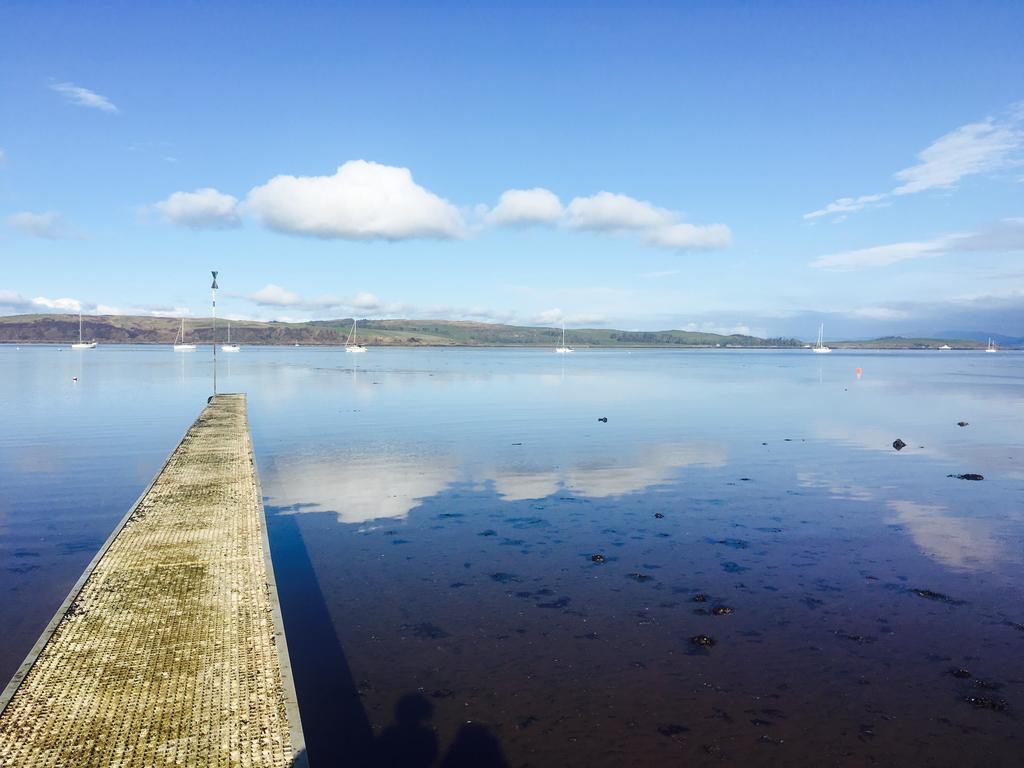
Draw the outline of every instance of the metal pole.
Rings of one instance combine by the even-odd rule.
[[[213,395],[217,396],[217,364],[216,353],[217,349],[216,338],[216,291],[218,287],[217,280],[218,271],[211,271],[213,278],[211,289],[212,315],[213,325],[212,339],[213,353]]]

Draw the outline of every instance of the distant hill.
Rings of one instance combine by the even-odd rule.
[[[981,331],[943,331],[936,335],[940,338],[947,339],[960,339],[973,340],[986,343],[990,337],[994,343],[1002,347],[1024,347],[1024,337],[1014,336],[1009,336],[996,333]]]
[[[556,346],[561,340],[561,329],[443,320],[359,320],[359,341],[364,344],[391,346]],[[579,346],[751,347],[798,347],[802,344],[794,339],[765,339],[744,335],[724,335],[673,330],[642,332],[607,329],[574,329],[568,332],[568,344]],[[296,323],[231,321],[231,341],[244,345],[344,345],[351,328],[352,318]],[[83,317],[83,338],[102,343],[171,344],[179,330],[180,318],[100,315]],[[78,339],[78,316],[66,314],[35,314],[0,317],[0,343],[69,343]],[[212,320],[208,318],[188,318],[186,322],[186,337],[194,343],[209,343],[212,338]],[[218,339],[223,340],[226,333],[226,321],[218,320]]]
[[[561,342],[560,328],[495,324],[466,321],[396,320],[359,320],[359,342],[375,346],[521,346],[552,347]],[[573,329],[568,332],[568,344],[579,347],[774,348],[800,348],[805,343],[791,338],[762,338],[746,335],[725,335],[677,330],[653,331],[626,331],[611,329]],[[351,329],[352,318],[299,323],[231,321],[231,341],[243,345],[310,345],[339,346],[344,344]],[[83,338],[105,344],[172,344],[179,329],[180,319],[143,316],[96,315],[83,317]],[[68,314],[32,314],[0,317],[0,343],[43,343],[66,344],[78,340],[78,316]],[[984,341],[964,339],[885,337],[873,340],[828,342],[833,348],[890,349],[934,349],[945,343],[960,350],[985,347]],[[190,341],[202,344],[211,342],[213,326],[211,318],[188,318],[186,322],[186,335]],[[217,320],[217,339],[223,342],[226,334],[226,320]],[[1014,345],[1001,343],[1005,349]]]
[[[947,345],[955,349],[982,349],[986,347],[986,342],[967,339],[935,338],[910,338],[895,336],[891,336],[870,340],[845,341],[827,342],[830,347],[836,349],[919,349],[923,350],[936,349],[943,345]]]

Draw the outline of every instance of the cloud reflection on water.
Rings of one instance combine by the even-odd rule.
[[[906,527],[916,546],[926,555],[948,567],[957,570],[979,570],[1009,559],[1009,553],[995,535],[990,524],[979,520],[948,515],[948,508],[942,505],[928,505],[906,500],[891,500],[886,504],[895,514],[889,521]]]
[[[321,458],[298,457],[296,461],[278,462],[273,465],[265,484],[269,503],[292,513],[335,511],[341,523],[362,523],[383,518],[405,518],[421,499],[437,495],[458,478],[454,462],[449,457],[384,454],[385,455],[355,457],[344,455]]]
[[[264,480],[268,503],[286,513],[335,512],[342,523],[363,523],[378,519],[403,519],[424,499],[437,495],[455,482],[466,481],[482,486],[491,481],[498,496],[507,501],[540,499],[559,493],[571,493],[580,497],[603,498],[644,491],[652,487],[676,481],[680,470],[693,466],[720,467],[726,464],[726,449],[722,446],[691,443],[668,443],[642,447],[627,465],[620,456],[603,460],[595,458],[561,469],[542,471],[523,467],[489,469],[460,467],[454,457],[442,455],[395,454],[385,451],[354,457],[340,454],[327,457],[305,457],[273,464]]]

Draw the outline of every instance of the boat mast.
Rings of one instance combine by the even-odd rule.
[[[213,395],[217,396],[217,376],[216,353],[217,348],[216,341],[216,291],[218,288],[217,279],[218,271],[211,271],[213,278],[211,289],[212,327],[213,368]]]
[[[82,320],[82,314],[80,310],[79,315],[79,344],[83,343]]]

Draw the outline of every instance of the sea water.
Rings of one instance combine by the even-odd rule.
[[[578,350],[568,357],[543,349],[373,349],[356,359],[339,348],[249,348],[218,358],[219,390],[245,392],[309,755],[328,764],[491,765],[865,764],[1014,765],[1024,746],[1015,718],[1024,705],[1024,361],[1022,353],[836,351],[825,357],[802,350]],[[178,354],[165,347],[104,346],[83,351],[47,346],[0,346],[0,678],[12,674],[74,582],[206,402],[213,383],[210,349]]]

